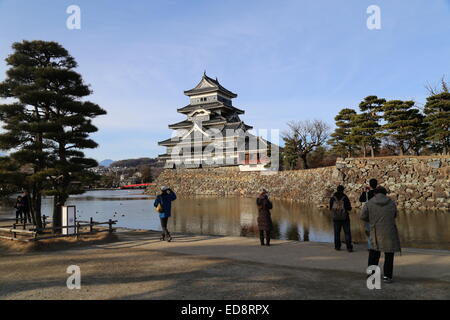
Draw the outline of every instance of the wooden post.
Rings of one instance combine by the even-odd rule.
[[[80,234],[80,224],[78,221],[77,223],[76,230],[77,238],[78,240],[80,236],[79,232]]]
[[[90,217],[90,233],[94,232],[93,231],[93,219],[94,218]]]
[[[109,223],[108,221],[109,225],[109,232],[111,235],[112,231],[112,219],[109,219]]]

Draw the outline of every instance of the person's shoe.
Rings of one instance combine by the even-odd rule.
[[[350,253],[353,252],[353,248],[350,248],[346,250]]]
[[[383,276],[383,282],[386,283],[393,283],[393,279],[385,276]]]
[[[164,241],[165,240],[165,236],[163,235],[160,236],[160,241]]]
[[[169,242],[173,241],[172,240],[172,239],[171,235],[168,235],[167,240]]]
[[[340,251],[342,249],[340,248],[335,248],[336,251]]]
[[[270,243],[266,243],[266,246],[270,246]]]

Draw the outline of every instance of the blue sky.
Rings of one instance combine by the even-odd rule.
[[[0,0],[0,80],[4,79],[7,66],[3,60],[11,51],[11,44],[16,41],[36,39],[58,41],[74,56],[79,64],[78,70],[95,93],[88,98],[107,110],[109,114],[95,121],[100,130],[92,136],[101,146],[86,153],[99,160],[152,156],[165,152],[156,142],[171,137],[167,125],[184,119],[175,110],[189,103],[182,91],[195,87],[205,69],[211,77],[217,77],[222,84],[239,95],[234,104],[247,112],[242,119],[256,128],[285,129],[288,121],[320,118],[333,126],[335,114],[344,107],[356,107],[361,99],[368,95],[376,95],[389,99],[412,99],[424,104],[427,92],[424,86],[428,83],[436,84],[444,74],[450,80],[450,0],[387,0],[383,1],[349,0],[343,1],[307,0],[185,1],[163,0],[159,1],[53,0]],[[81,30],[66,29],[66,8],[73,3],[81,8]],[[370,30],[366,27],[367,7],[374,4],[381,7],[381,30]]]

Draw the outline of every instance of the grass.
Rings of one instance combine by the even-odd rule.
[[[40,241],[24,242],[4,239],[0,239],[0,252],[19,253],[26,253],[36,251],[51,251],[62,250],[91,245],[117,241],[118,238],[116,234],[111,234],[108,232],[99,233],[88,235],[82,235],[78,238],[74,236],[60,238],[39,240]]]

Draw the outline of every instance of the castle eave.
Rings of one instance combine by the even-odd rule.
[[[238,114],[243,114],[246,112],[245,111],[235,107],[226,105],[222,103],[214,102],[211,103],[199,105],[192,105],[190,104],[184,107],[177,109],[177,112],[180,113],[186,114],[196,110],[199,109],[211,110],[212,109],[225,109],[230,110],[237,113]]]
[[[190,97],[193,96],[208,93],[219,92],[223,94],[225,96],[231,98],[236,98],[237,96],[238,95],[226,89],[214,88],[202,88],[200,89],[193,89],[184,91],[184,93],[185,95]]]
[[[212,92],[219,92],[226,96],[230,97],[231,98],[236,98],[237,94],[234,93],[225,88],[221,85],[217,79],[213,79],[209,77],[208,77],[205,72],[201,80],[197,85],[195,88],[188,90],[184,91],[185,96],[190,96],[207,93]]]

